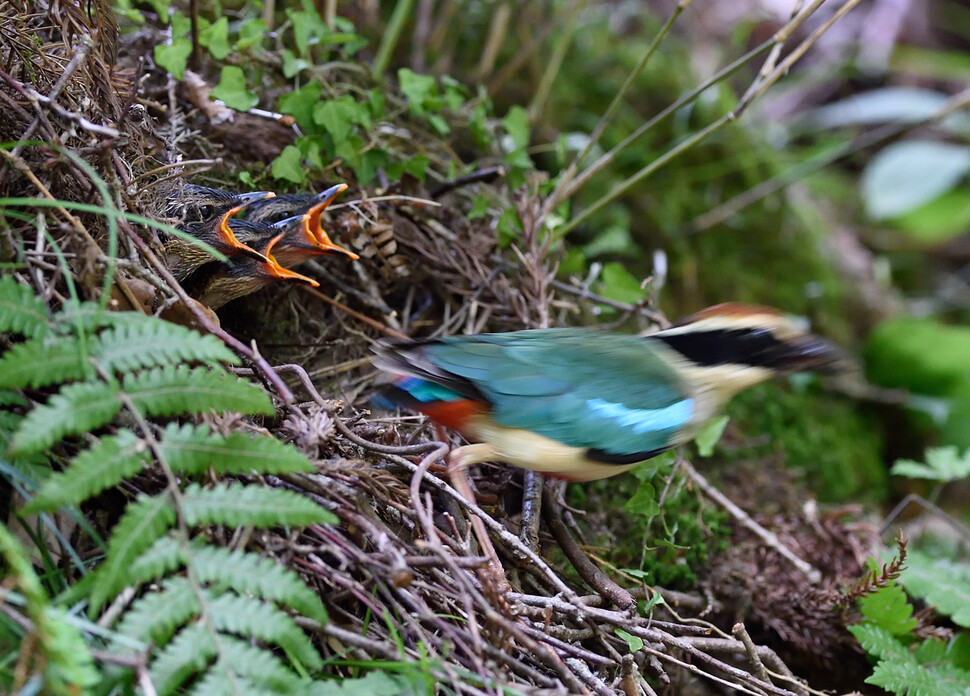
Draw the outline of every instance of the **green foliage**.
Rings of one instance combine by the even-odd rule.
[[[926,479],[942,483],[951,482],[970,477],[970,449],[961,456],[957,447],[928,448],[925,457],[925,463],[904,459],[897,460],[891,468],[891,474],[913,478]]]
[[[935,605],[939,611],[950,616],[953,623],[970,629],[970,564],[945,558],[936,558],[915,550],[908,557],[908,566],[899,580],[911,595],[924,599],[929,603]]]
[[[3,561],[5,577],[4,605],[11,599],[11,590],[17,590],[23,599],[26,616],[33,624],[29,653],[20,655],[19,669],[26,671],[21,676],[24,681],[29,677],[42,679],[46,693],[62,696],[74,696],[81,690],[91,689],[101,681],[90,651],[77,627],[68,622],[65,612],[57,607],[51,606],[39,579],[34,572],[25,550],[4,525],[0,523],[0,557]],[[24,631],[17,629],[22,649],[29,645]],[[12,685],[0,683],[8,694],[13,692]],[[8,606],[10,612],[18,612],[18,607]]]
[[[913,617],[913,608],[899,584],[891,583],[858,601],[863,622],[847,627],[863,648],[876,662],[873,672],[865,681],[900,696],[950,696],[970,689],[970,653],[967,649],[970,635],[964,632],[947,641],[934,638],[920,640],[915,634],[918,622]],[[966,626],[968,618],[966,589],[969,577],[965,563],[959,567],[948,560],[933,559],[918,552],[912,552],[907,556],[910,567],[904,571],[901,580],[909,592],[937,605],[937,609],[952,615],[956,623]],[[950,595],[956,589],[958,594]]]
[[[755,387],[736,396],[727,409],[734,425],[748,439],[745,446],[717,452],[717,458],[729,463],[783,457],[786,467],[796,473],[821,501],[841,501],[861,497],[873,500],[884,500],[888,493],[888,477],[881,455],[881,444],[874,418],[847,400],[805,389],[786,388],[777,384],[766,384]]]
[[[0,327],[27,337],[1,355],[0,457],[11,457],[11,471],[31,465],[43,481],[20,514],[41,513],[80,504],[152,467],[160,468],[170,485],[129,503],[111,531],[103,561],[73,591],[86,594],[91,613],[97,613],[130,586],[139,596],[114,622],[119,634],[153,646],[147,660],[160,693],[170,693],[192,678],[200,689],[249,684],[253,693],[296,693],[306,688],[300,675],[323,664],[313,645],[287,612],[296,612],[322,623],[328,619],[321,601],[293,572],[251,552],[224,550],[213,545],[219,535],[200,533],[217,525],[258,528],[337,522],[335,515],[292,490],[223,482],[207,488],[191,479],[196,476],[298,473],[314,468],[298,450],[271,437],[234,433],[223,435],[193,423],[154,425],[155,418],[223,411],[271,415],[276,412],[269,397],[259,386],[230,374],[224,364],[239,361],[220,341],[151,317],[103,312],[94,305],[68,305],[50,318],[42,304],[15,282],[0,278]],[[64,623],[36,592],[37,614],[46,622],[46,642],[36,650],[47,660],[43,683],[53,693],[67,693],[59,684],[92,685],[100,681],[80,632]],[[39,468],[54,448],[69,454],[61,471],[41,476]],[[49,392],[45,403],[32,404],[12,389],[28,389],[34,399],[42,400],[39,389]],[[281,648],[286,660],[271,652]]]
[[[685,486],[682,477],[677,477],[668,485],[658,474],[668,475],[677,455],[670,450],[631,469],[632,475],[570,487],[571,502],[605,516],[596,527],[603,530],[603,538],[590,538],[590,544],[608,549],[604,559],[621,568],[624,573],[651,585],[659,585],[672,589],[688,589],[696,583],[698,571],[706,565],[709,553],[722,549],[731,531],[725,523],[727,515],[711,506],[703,504],[696,494]],[[621,512],[616,510],[617,499],[625,501]],[[659,499],[660,492],[667,490],[661,507]]]
[[[942,442],[963,448],[970,447],[970,365],[966,358],[970,349],[970,328],[943,324],[934,320],[904,317],[885,321],[875,328],[869,338],[864,355],[869,379],[882,386],[905,389],[922,397],[939,397],[942,408],[930,412],[937,418],[936,425],[941,426]],[[913,400],[913,407],[931,400],[921,398]]]

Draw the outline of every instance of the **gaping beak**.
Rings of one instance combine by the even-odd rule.
[[[328,252],[333,251],[342,253],[355,260],[359,258],[357,254],[333,243],[323,228],[321,220],[322,214],[338,195],[349,187],[345,184],[339,184],[322,192],[316,196],[317,202],[304,214],[303,219],[304,230],[308,236],[315,240],[316,246],[319,250]]]
[[[232,217],[252,203],[264,199],[275,197],[277,195],[273,192],[259,191],[237,195],[240,203],[226,212],[220,220],[220,230],[223,240],[230,248],[255,258],[262,258],[261,254],[247,245],[238,240],[230,227],[229,222]]]
[[[255,191],[252,192],[236,194],[235,198],[240,204],[243,207],[247,206],[252,203],[257,201],[275,197],[276,193],[269,191]]]
[[[273,238],[266,246],[261,256],[269,267],[272,274],[282,280],[291,280],[301,282],[314,287],[319,287],[319,283],[313,279],[288,269],[284,268],[280,265],[272,254],[272,250],[276,243],[286,235],[282,233]]]

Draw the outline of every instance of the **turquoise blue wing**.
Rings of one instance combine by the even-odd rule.
[[[662,450],[678,442],[676,435],[694,416],[694,404],[680,379],[650,342],[633,336],[612,335],[583,329],[551,329],[447,338],[424,346],[424,358],[441,371],[470,382],[490,403],[494,420],[502,426],[528,429],[571,446],[595,449],[613,457]]]

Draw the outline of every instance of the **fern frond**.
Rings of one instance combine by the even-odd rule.
[[[210,364],[227,363],[236,364],[240,361],[224,344],[212,335],[203,335],[167,321],[157,319],[150,322],[120,325],[102,332],[92,342],[90,353],[106,371],[114,373],[132,372],[138,369],[174,364],[196,362]]]
[[[867,621],[876,625],[894,635],[906,635],[912,632],[919,622],[913,617],[913,606],[909,603],[906,594],[898,584],[891,584],[859,599],[858,603],[860,611]]]
[[[54,330],[61,334],[73,334],[79,329],[87,333],[93,332],[103,327],[110,326],[139,325],[159,321],[159,319],[133,311],[119,312],[107,311],[94,302],[82,302],[78,303],[68,300],[54,317]]]
[[[233,633],[240,636],[257,639],[278,645],[284,649],[292,659],[298,660],[310,669],[317,669],[322,666],[322,660],[310,641],[293,619],[275,606],[252,598],[227,593],[213,599],[207,607],[208,616],[218,630]]]
[[[271,652],[229,635],[221,635],[219,639],[222,656],[237,672],[246,676],[257,684],[277,694],[289,694],[297,692],[306,684],[296,675],[277,657]]]
[[[117,436],[104,437],[91,447],[77,455],[66,470],[52,475],[45,480],[35,496],[23,509],[28,514],[39,511],[47,511],[66,505],[77,504],[137,473],[152,459],[147,445],[129,430],[120,430]]]
[[[929,603],[935,605],[940,612],[949,615],[956,624],[965,627],[970,627],[970,564],[958,563],[945,558],[935,558],[925,553],[917,552],[910,555],[910,565],[903,573],[900,580],[911,594],[924,599]]]
[[[68,435],[90,431],[107,423],[117,414],[121,407],[117,383],[85,382],[66,386],[56,395],[52,396],[46,405],[36,407],[25,417],[13,437],[12,448],[14,454],[23,455],[34,453],[49,447],[55,442]]]
[[[870,676],[864,680],[868,683],[878,686],[899,696],[954,696],[955,692],[946,685],[942,684],[934,674],[924,666],[918,664],[911,655],[908,659],[882,660],[878,662]]]
[[[886,629],[871,623],[865,623],[849,626],[848,629],[858,641],[866,652],[882,660],[901,659],[909,657],[909,650]]]
[[[189,580],[183,577],[174,577],[164,580],[159,591],[152,591],[135,601],[117,626],[118,632],[146,643],[151,642],[159,646],[165,645],[178,629],[199,613],[200,609],[196,595]]]
[[[296,573],[268,558],[262,558],[254,554],[215,547],[204,547],[193,552],[190,561],[197,577],[200,581],[224,587],[231,587],[235,592],[245,593],[291,607],[303,615],[322,623],[327,622],[327,613],[317,594],[307,587]]]
[[[230,526],[252,526],[262,528],[284,525],[304,525],[316,523],[334,523],[338,521],[335,515],[310,500],[291,491],[260,486],[249,486],[222,483],[208,490],[197,484],[191,484],[183,494],[183,511],[188,525],[224,524]]]
[[[124,377],[123,388],[140,411],[155,416],[169,416],[181,413],[202,413],[211,410],[273,415],[275,411],[269,396],[258,386],[221,371],[217,371],[204,367],[190,369],[185,366],[168,366]]]
[[[251,437],[243,433],[233,433],[225,437],[212,433],[206,426],[168,424],[162,442],[162,447],[166,460],[173,469],[190,473],[203,474],[210,468],[219,473],[248,473],[252,471],[269,474],[292,473],[314,471],[314,467],[299,450],[272,437]]]
[[[229,660],[219,659],[195,685],[187,692],[187,696],[236,696],[240,694],[247,696],[282,696],[279,692],[265,689],[241,672],[238,665],[232,664]]]
[[[40,337],[14,346],[4,354],[0,362],[0,388],[37,388],[51,384],[83,379],[90,379],[93,375],[93,369],[85,360],[79,346],[74,341],[62,340],[52,343]]]
[[[26,406],[27,402],[23,396],[13,391],[5,389],[0,389],[0,407],[7,406]]]
[[[187,559],[178,540],[169,535],[161,537],[149,548],[136,559],[130,568],[129,577],[129,584],[140,584],[158,578],[183,566]]]
[[[171,696],[191,676],[206,669],[210,661],[216,654],[216,647],[208,630],[205,626],[196,623],[182,629],[165,647],[157,656],[149,668],[150,677],[158,696]]]
[[[115,596],[120,590],[128,584],[128,570],[136,558],[168,530],[176,522],[176,513],[163,493],[154,497],[141,496],[137,501],[128,504],[122,517],[112,532],[105,561],[96,571],[97,582],[92,583],[91,610],[96,613],[108,599]]]
[[[43,302],[33,291],[30,287],[19,283],[10,276],[0,277],[0,332],[11,332],[21,334],[29,338],[39,338],[49,331],[47,310]]]

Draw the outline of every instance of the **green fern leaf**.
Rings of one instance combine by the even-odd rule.
[[[176,570],[184,565],[187,559],[179,541],[169,536],[162,536],[135,560],[130,569],[129,578],[129,583],[137,585],[163,576]]]
[[[69,299],[54,317],[54,327],[56,332],[62,334],[75,334],[79,329],[89,334],[103,327],[138,325],[159,321],[157,318],[133,311],[119,312],[107,311],[94,302],[86,302],[76,303]]]
[[[176,522],[176,515],[165,494],[154,497],[141,496],[136,502],[128,504],[122,517],[112,532],[106,559],[96,572],[97,580],[92,586],[91,603],[91,612],[97,612],[106,601],[114,596],[128,584],[128,571],[134,560],[168,530]]]
[[[229,635],[219,635],[219,645],[223,658],[240,674],[244,675],[261,687],[277,694],[291,694],[299,692],[306,683],[298,677],[277,657],[271,652]]]
[[[170,424],[166,429],[162,442],[162,448],[166,460],[173,469],[191,473],[202,474],[211,468],[219,473],[243,474],[253,471],[266,474],[292,473],[314,471],[314,467],[300,451],[271,437],[251,437],[243,433],[233,433],[225,437],[212,433],[204,426]]]
[[[298,660],[304,665],[312,669],[319,669],[322,665],[322,660],[308,638],[291,617],[272,605],[252,598],[227,593],[212,600],[207,607],[208,616],[218,630],[233,633],[240,636],[257,639],[278,645],[284,649],[292,659]]]
[[[888,631],[894,635],[907,635],[916,627],[917,623],[916,619],[912,618],[913,608],[908,601],[906,594],[900,586],[895,583],[860,599],[859,606],[862,615],[872,623]]]
[[[194,674],[206,669],[210,661],[218,653],[208,628],[196,623],[182,629],[165,647],[157,656],[149,668],[150,677],[158,696],[169,696],[175,693],[182,684]]]
[[[345,679],[339,682],[335,681],[316,680],[307,685],[303,692],[302,696],[402,696],[409,694],[421,693],[428,690],[427,682],[419,681],[421,676],[411,676],[410,681],[406,675],[392,675],[386,672],[378,671],[372,671],[363,677],[355,679]]]
[[[55,383],[92,378],[94,370],[83,358],[79,345],[73,341],[63,340],[52,343],[41,337],[14,346],[0,358],[0,387],[9,388],[37,388]]]
[[[865,679],[866,683],[872,684],[892,692],[899,696],[954,696],[954,692],[941,682],[936,675],[925,667],[918,664],[913,656],[907,655],[907,659],[880,660],[874,668],[872,675]]]
[[[51,397],[46,405],[35,407],[23,420],[13,438],[12,449],[15,455],[27,455],[49,447],[64,436],[90,431],[111,421],[121,407],[116,383],[85,382],[66,386],[58,394]]]
[[[212,335],[203,335],[178,325],[158,319],[150,322],[117,326],[103,332],[93,341],[89,352],[107,372],[129,373],[138,369],[179,363],[200,362],[208,364],[230,363],[235,365],[240,361],[222,342]]]
[[[198,484],[191,484],[183,494],[183,509],[186,521],[190,525],[224,524],[230,526],[251,526],[263,528],[281,525],[304,525],[316,523],[337,523],[337,519],[332,513],[310,500],[291,491],[254,485],[250,486],[222,483],[210,489],[204,489]]]
[[[273,415],[275,410],[268,395],[258,386],[223,372],[204,367],[190,369],[185,366],[168,366],[124,377],[123,388],[140,411],[155,416],[169,416],[181,413],[202,413],[210,410]]]
[[[30,338],[39,338],[49,331],[47,310],[42,300],[36,296],[31,288],[18,282],[10,276],[0,277],[0,333],[9,332],[21,334]]]
[[[301,614],[322,623],[327,622],[327,613],[317,594],[307,587],[296,573],[268,558],[262,558],[254,554],[214,547],[204,547],[194,552],[190,561],[197,577],[203,582],[231,588],[236,592],[243,593],[289,606]]]
[[[907,568],[899,579],[910,593],[936,606],[941,613],[949,615],[954,622],[963,627],[970,627],[970,564],[958,563],[945,558],[935,558],[917,551],[909,554]]]
[[[241,674],[238,665],[233,664],[227,660],[219,659],[209,670],[204,677],[195,684],[188,692],[187,696],[237,696],[241,694],[248,696],[281,696],[279,692],[265,689],[245,675]]]
[[[200,609],[196,595],[189,580],[183,577],[173,577],[165,580],[158,591],[152,591],[135,601],[117,626],[118,632],[146,643],[150,642],[160,646],[165,645],[178,629],[199,613]]]
[[[25,513],[30,514],[35,512],[52,510],[65,505],[77,504],[135,474],[152,459],[146,444],[130,431],[121,429],[117,436],[103,438],[90,448],[82,452],[73,459],[68,468],[47,478],[35,496],[24,508]]]
[[[908,649],[886,629],[871,623],[848,626],[848,630],[853,634],[866,652],[880,659],[904,659],[909,657]]]
[[[942,482],[959,480],[970,476],[970,448],[961,456],[957,447],[952,446],[927,449],[925,454],[926,464],[906,459],[897,460],[891,468],[891,474],[926,479]]]
[[[14,391],[4,389],[0,389],[0,407],[11,406],[27,406],[28,404],[26,400],[23,396]]]

